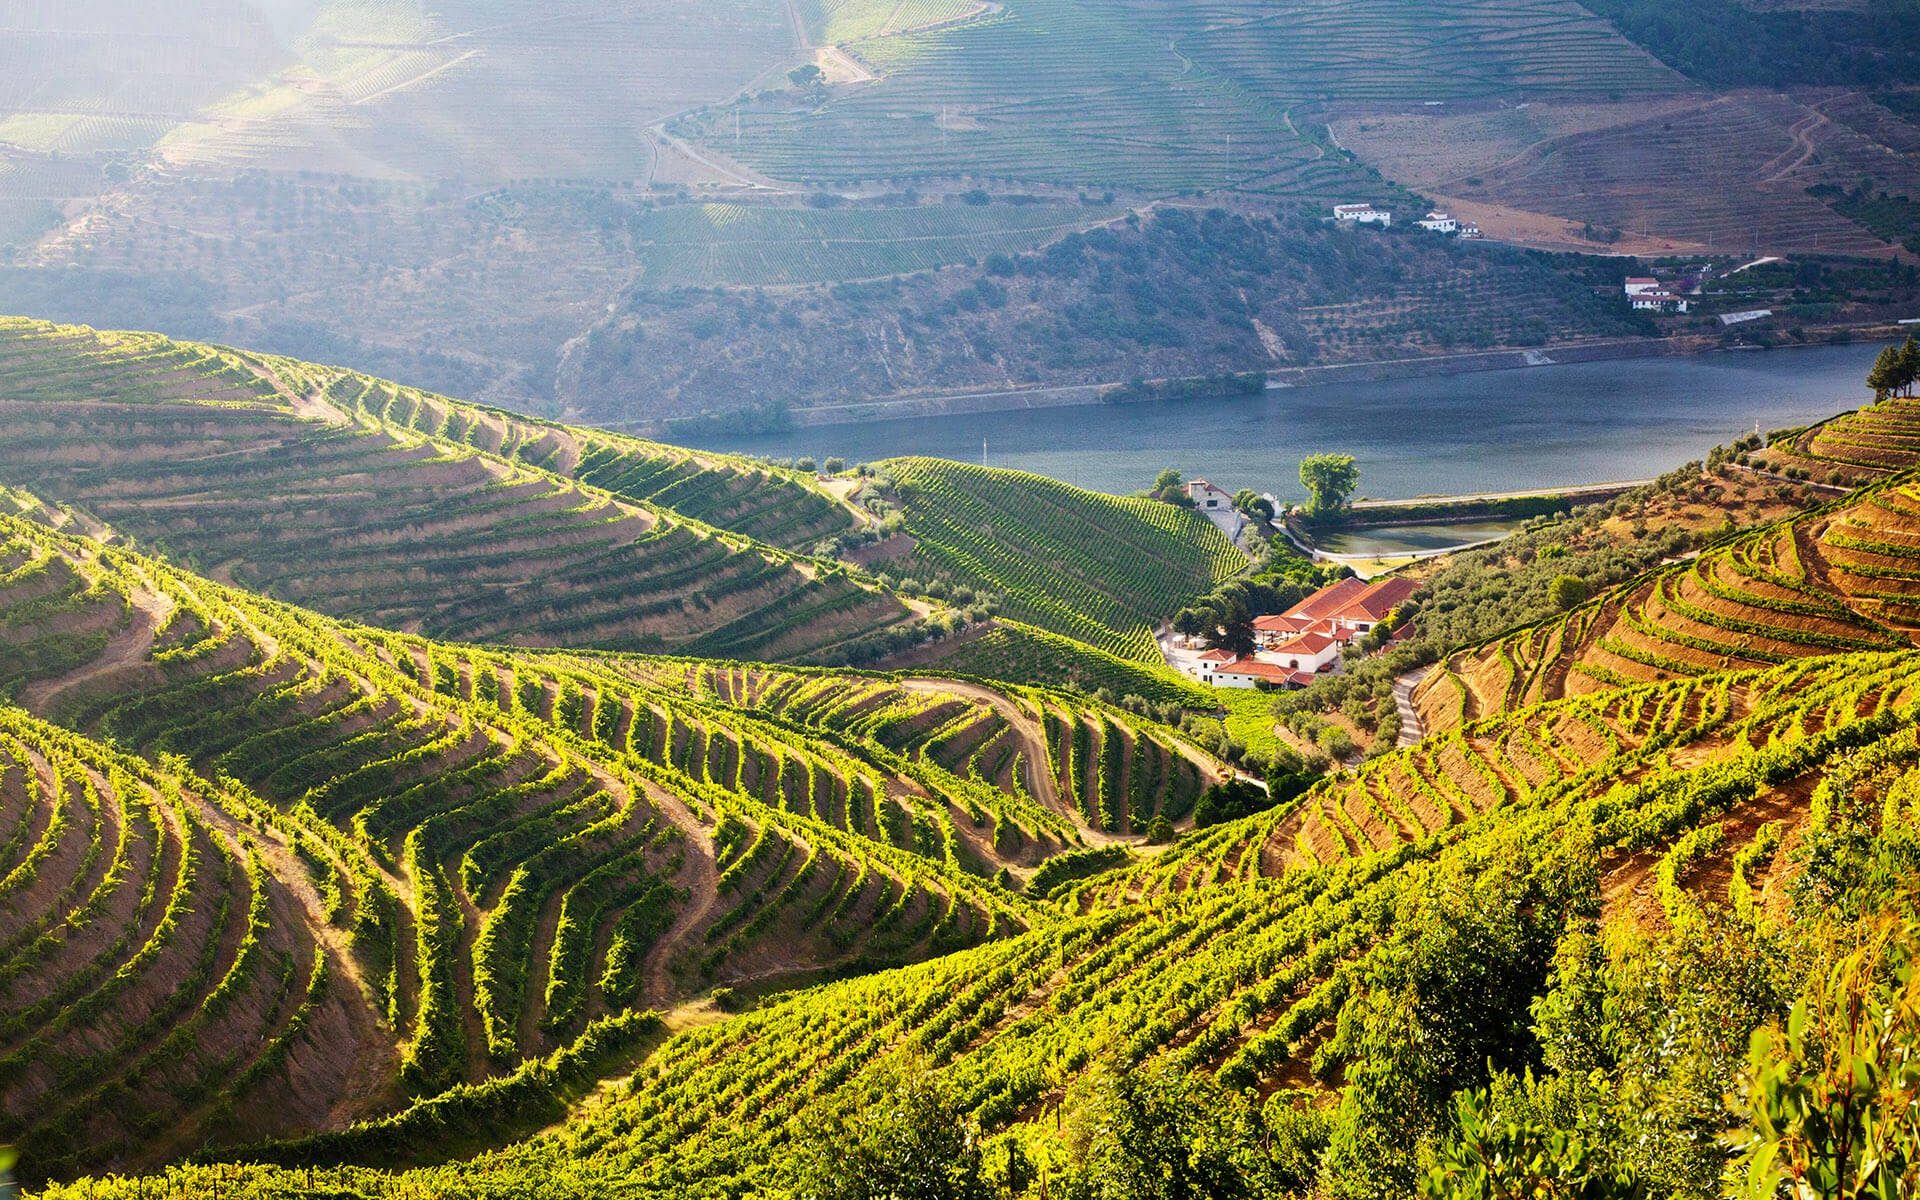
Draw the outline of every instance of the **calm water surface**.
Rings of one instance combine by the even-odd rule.
[[[705,440],[703,446],[778,457],[841,456],[853,463],[915,453],[980,462],[983,436],[989,465],[1024,469],[1115,494],[1141,490],[1166,466],[1234,490],[1245,486],[1286,498],[1301,497],[1296,464],[1306,453],[1351,452],[1361,465],[1361,494],[1380,498],[1511,490],[1651,477],[1749,431],[1802,424],[1869,401],[1862,382],[1879,346],[1857,345],[1538,367],[1418,380],[1274,390],[1258,396],[1205,401],[1079,407],[898,420],[806,429],[775,437]]]

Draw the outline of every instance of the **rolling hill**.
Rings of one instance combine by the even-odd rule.
[[[969,588],[1003,596],[1006,615],[1122,657],[1162,664],[1151,630],[1189,600],[1244,569],[1250,561],[1205,517],[1160,501],[1102,495],[1028,473],[926,458],[902,458],[871,464],[882,497],[899,506],[904,539],[883,545],[870,560],[886,577]]]
[[[121,532],[242,585],[344,616],[466,639],[817,659],[915,617],[898,599],[785,549],[851,527],[856,516],[803,477],[619,437],[532,422],[346,373],[160,338],[13,321],[0,328],[0,429],[8,441],[5,480],[83,509]]]
[[[324,616],[185,569],[126,540],[127,511],[73,510],[14,485],[0,501],[0,786],[0,933],[21,949],[0,970],[0,1030],[30,1180],[169,1166],[168,1185],[248,1198],[280,1194],[725,1196],[791,1190],[848,1126],[883,1118],[901,1078],[931,1081],[994,1169],[1079,1179],[1105,1081],[1137,1070],[1257,1111],[1294,1158],[1247,1160],[1276,1194],[1410,1195],[1420,1160],[1452,1135],[1455,1097],[1527,1067],[1559,1071],[1532,1014],[1582,994],[1568,956],[1621,945],[1616,1009],[1685,1051],[1679,1066],[1594,1066],[1654,1098],[1608,1120],[1648,1120],[1697,1071],[1729,1078],[1749,1031],[1785,1009],[1782,955],[1808,954],[1835,896],[1865,905],[1906,868],[1920,689],[1908,560],[1920,550],[1920,482],[1899,473],[1823,507],[1711,546],[1553,621],[1456,657],[1420,693],[1434,731],[1249,817],[1206,824],[1195,811],[1226,769],[1172,730],[1080,695],[909,671],[881,674],[592,647],[463,644]],[[1147,613],[1163,580],[1211,581],[1223,548],[1146,506],[956,464],[878,463],[916,570],[951,587],[1004,586],[1036,611]],[[247,431],[289,408],[325,405],[374,438],[409,437],[587,493],[572,433],[490,425],[482,411],[276,360],[148,341],[150,397],[185,388],[199,403],[129,398],[121,348],[108,337],[87,354],[10,361],[17,383],[97,395],[100,456],[191,434],[247,469],[285,470]],[[1675,1127],[1651,1126],[1612,1149],[1663,1181],[1715,1159]],[[1722,955],[1726,971],[1649,999],[1623,981],[1635,956]],[[947,651],[1042,656],[1061,635],[1012,622]],[[1678,1025],[1737,977],[1746,1005],[1702,1041]],[[139,1175],[50,1186],[45,1195],[140,1196]],[[1724,1129],[1739,1119],[1721,1087],[1685,1129]],[[1141,848],[1143,824],[1163,816],[1185,832],[1170,846]],[[726,509],[765,520],[747,488]],[[1431,1089],[1396,1101],[1381,1079]]]
[[[979,263],[1106,231],[1193,197],[1234,212],[1316,218],[1341,200],[1442,204],[1515,244],[1598,253],[1885,255],[1914,234],[1906,208],[1920,137],[1896,71],[1911,53],[1841,13],[1783,16],[1720,0],[1715,21],[1664,19],[1655,5],[1534,0],[1262,5],[1135,0],[714,1],[692,15],[657,0],[607,10],[573,0],[536,11],[496,0],[177,4],[163,21],[122,0],[17,12],[0,95],[0,307],[102,326],[141,327],[331,361],[532,412],[641,422],[750,408],[778,392],[778,362],[798,359],[820,403],[1029,382],[1005,368],[1053,355],[1014,352],[1011,339],[1047,309],[991,334],[935,336],[904,354],[893,332],[842,320],[843,286],[906,283],[945,319],[980,281]],[[1406,310],[1375,301],[1306,318],[1343,336],[1340,359],[1446,353],[1429,335],[1459,322],[1449,302],[1464,274],[1501,309],[1486,326],[1506,346],[1619,334],[1617,314],[1554,286],[1552,270],[1481,269],[1418,255]],[[1103,382],[1267,367],[1264,342],[1245,321],[1188,333],[1185,354],[1152,343],[1094,361],[1087,339],[1056,357]],[[1826,81],[1819,95],[1701,73],[1708,41],[1772,65],[1812,57]],[[711,375],[680,366],[682,338],[706,343],[737,303],[782,313],[739,333],[745,370],[703,345]],[[1865,180],[1892,205],[1878,216],[1808,189],[1853,189]],[[1180,263],[1179,284],[1204,291],[1212,273]],[[1316,305],[1284,294],[1259,320]]]
[[[1455,887],[1526,906],[1551,946],[1584,910],[1683,928],[1730,893],[1748,897],[1747,915],[1785,903],[1795,861],[1777,850],[1783,822],[1800,838],[1821,836],[1821,809],[1808,816],[1803,797],[1842,754],[1891,756],[1895,775],[1911,770],[1918,657],[1902,653],[1827,657],[1758,672],[1731,672],[1559,701],[1477,722],[1447,738],[1386,756],[1309,794],[1298,806],[1206,831],[1159,857],[1070,888],[1058,906],[1024,910],[1024,931],[914,967],[806,990],[711,1026],[676,1033],[644,1056],[631,1081],[560,1129],[477,1157],[390,1177],[349,1169],[205,1168],[180,1180],[220,1178],[231,1195],[264,1195],[281,1186],[377,1186],[469,1197],[535,1187],[551,1195],[585,1195],[614,1184],[630,1195],[715,1195],[784,1185],[804,1156],[809,1111],[884,1087],[888,1071],[916,1059],[937,1073],[998,1146],[1017,1141],[1040,1162],[1055,1161],[1054,1111],[1100,1062],[1146,1058],[1212,1074],[1232,1086],[1301,1087],[1285,1103],[1338,1091],[1380,1053],[1351,1040],[1371,993]],[[307,1162],[298,1146],[268,1156]]]
[[[187,1140],[308,1132],[455,1084],[499,1077],[555,1051],[639,1032],[604,1019],[724,984],[743,987],[906,961],[1013,934],[1036,921],[1034,904],[1009,890],[1054,852],[1127,833],[1154,812],[1179,820],[1222,768],[1180,737],[1129,714],[1040,690],[585,652],[484,650],[333,622],[83,537],[71,516],[14,493],[0,530],[0,689],[59,730],[9,708],[9,892],[76,909],[69,923],[43,935],[40,916],[11,927],[19,991],[4,1012],[22,1055],[70,1036],[118,1046],[132,1093],[151,1108],[170,1080],[207,1103],[172,1141],[141,1135],[137,1107],[96,1143],[53,1107],[25,1143],[45,1171],[158,1161]],[[201,980],[152,1012],[107,1003],[143,975]],[[278,1123],[229,1119],[277,1088],[303,1097]],[[243,985],[278,998],[221,1024]],[[212,941],[179,927],[189,919],[235,930]],[[45,1094],[78,1103],[92,1096],[56,1081]],[[114,754],[67,731],[97,732],[125,750]],[[325,1012],[327,1044],[300,1038]],[[369,1064],[353,1079],[334,1069],[342,1058]]]
[[[1606,691],[1619,686],[1777,664],[1823,655],[1911,647],[1920,628],[1920,578],[1914,562],[1920,546],[1920,490],[1900,476],[1817,509],[1710,547],[1702,553],[1621,586],[1566,614],[1461,653],[1424,681],[1415,699],[1425,719],[1436,728],[1562,696]]]
[[[1000,629],[954,669],[1021,682],[1038,679],[1165,699],[1183,694],[1154,654],[1150,627],[1245,562],[1212,525],[1168,504],[1101,496],[1033,476],[910,459],[887,465],[887,505],[898,506],[907,536],[866,545],[881,517],[840,482],[727,455],[691,451],[604,431],[534,420],[325,366],[175,340],[14,319],[0,322],[0,480],[77,509],[115,534],[245,588],[354,620],[441,638],[813,663],[873,662],[891,654],[937,663],[946,647],[912,650],[932,629],[952,626],[939,600],[905,598],[831,553],[841,543],[888,576],[1004,597],[1003,615],[1074,639],[1053,642]]]

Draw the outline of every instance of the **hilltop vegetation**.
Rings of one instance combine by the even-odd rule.
[[[846,528],[854,516],[804,477],[618,437],[534,423],[345,373],[140,335],[116,335],[16,321],[0,329],[0,428],[10,442],[9,481],[82,508],[126,534],[247,586],[344,616],[468,639],[817,659],[914,616],[899,600],[824,564],[706,523],[702,518],[791,546]]]
[[[78,509],[115,534],[230,582],[343,617],[444,638],[820,663],[939,662],[950,638],[958,670],[1021,682],[1041,680],[1166,702],[1194,702],[1197,693],[1161,666],[1150,628],[1245,564],[1214,526],[1171,504],[1100,496],[1031,475],[907,459],[853,481],[513,415],[335,368],[161,338],[12,319],[0,322],[0,432],[15,450],[1,478]]]
[[[1086,643],[1120,657],[1161,663],[1152,628],[1194,597],[1244,569],[1249,561],[1214,524],[1191,510],[1156,500],[1105,496],[1032,474],[934,459],[902,458],[870,464],[873,479],[865,485],[898,514],[902,541],[879,546],[872,565],[888,579],[912,581],[910,590],[950,594],[958,588],[995,595],[1006,615]]]
[[[1024,253],[986,255],[977,263],[887,280],[768,292],[634,289],[569,358],[570,402],[603,421],[742,407],[747,401],[810,407],[933,390],[1122,382],[1499,347],[1534,346],[1569,338],[1646,335],[1652,326],[1596,291],[1620,279],[1616,266],[1404,232],[1358,236],[1326,226],[1322,210],[1290,206],[1192,209],[1170,205]],[[613,396],[646,395],[647,413],[614,406]],[[1456,302],[1467,291],[1478,297],[1470,311]]]

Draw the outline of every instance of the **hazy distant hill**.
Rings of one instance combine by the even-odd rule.
[[[20,4],[0,55],[0,307],[104,326],[145,327],[340,362],[446,391],[550,414],[616,406],[582,380],[618,379],[639,389],[617,401],[633,421],[746,404],[738,389],[766,390],[752,363],[791,354],[794,328],[715,322],[738,305],[799,306],[837,336],[808,335],[810,395],[1261,366],[1253,341],[1199,339],[1185,356],[1122,340],[1074,350],[1075,370],[1045,364],[1053,348],[1003,330],[970,334],[903,367],[888,329],[853,338],[835,283],[906,280],[909,310],[964,302],[985,259],[1033,250],[1112,221],[1123,210],[1200,193],[1234,210],[1322,215],[1330,202],[1370,197],[1419,214],[1408,187],[1482,223],[1493,237],[1574,251],[1706,254],[1736,251],[1883,254],[1920,234],[1912,101],[1890,72],[1912,56],[1899,26],[1883,37],[1881,10],[1801,16],[1716,2],[1714,19],[1660,20],[1654,5],[1472,0],[1461,4],[1155,4],[1131,0]],[[1711,47],[1828,45],[1821,96],[1710,91],[1730,80],[1701,69],[1729,57]],[[694,345],[719,378],[625,370],[641,350],[621,325],[640,319],[673,356],[721,330],[737,343],[744,370],[711,345]],[[1336,356],[1405,340],[1397,313],[1359,308],[1317,349]],[[1404,264],[1427,287],[1457,286],[1457,272],[1432,260]],[[1584,335],[1610,332],[1595,312],[1549,323]],[[1196,267],[1172,263],[1173,288],[1204,288]],[[1475,339],[1511,334],[1500,313],[1473,326]],[[674,294],[679,287],[727,289],[720,301]],[[1265,290],[1299,303],[1284,278]]]

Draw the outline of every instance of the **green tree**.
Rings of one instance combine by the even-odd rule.
[[[1299,1191],[1311,1180],[1296,1177],[1287,1160],[1298,1157],[1310,1163],[1318,1154],[1284,1155],[1274,1152],[1303,1142],[1316,1151],[1314,1129],[1293,1121],[1276,1135],[1249,1096],[1229,1091],[1210,1078],[1161,1065],[1108,1062],[1074,1088],[1071,1120],[1066,1132],[1072,1164],[1058,1194],[1065,1200],[1231,1200],[1272,1197]]]
[[[809,63],[795,68],[788,72],[788,77],[795,87],[809,89],[822,86],[825,78],[823,70],[816,64]]]
[[[1241,489],[1235,494],[1233,502],[1236,509],[1250,517],[1260,521],[1270,520],[1275,513],[1272,503],[1250,489]]]
[[[1427,879],[1405,891],[1393,923],[1394,937],[1379,952],[1353,1000],[1340,1012],[1334,1036],[1320,1054],[1345,1067],[1346,1085],[1328,1148],[1326,1184],[1340,1200],[1409,1193],[1416,1185],[1417,1148],[1448,1121],[1455,1091],[1484,1085],[1493,1073],[1529,1068],[1538,1054],[1530,1026],[1530,1003],[1543,988],[1568,914],[1592,904],[1598,886],[1592,854],[1575,848],[1542,858],[1516,834],[1497,838],[1480,864],[1450,863],[1429,869]]]
[[[792,1194],[800,1200],[990,1200],[977,1132],[946,1078],[911,1056],[887,1064],[860,1096],[817,1119],[803,1139],[806,1150]]]
[[[1920,339],[1910,336],[1900,349],[1897,357],[1896,382],[1903,395],[1910,397],[1914,394],[1915,384],[1920,381]]]
[[[1309,492],[1308,512],[1315,515],[1336,510],[1344,505],[1358,484],[1359,472],[1354,457],[1346,454],[1322,453],[1308,456],[1299,465],[1299,479]]]
[[[1242,656],[1252,654],[1257,646],[1250,613],[1244,604],[1236,600],[1232,602],[1214,642],[1215,647]]]
[[[1192,607],[1181,609],[1172,620],[1172,627],[1175,632],[1183,637],[1192,638],[1211,632],[1211,621],[1207,614],[1201,610]]]
[[[1550,584],[1549,597],[1552,604],[1561,611],[1569,611],[1584,603],[1589,598],[1590,589],[1586,581],[1576,576],[1568,575],[1560,575]]]
[[[1913,958],[1920,925],[1910,918],[1877,921],[1862,946],[1810,980],[1783,1025],[1754,1032],[1745,1089],[1749,1129],[1735,1139],[1741,1153],[1735,1175],[1742,1200],[1764,1200],[1783,1195],[1840,1200],[1906,1200],[1920,1194],[1920,976]]]
[[[1883,401],[1898,391],[1901,368],[1901,349],[1887,346],[1878,354],[1867,376],[1867,386],[1873,391],[1876,401]]]
[[[1421,1182],[1421,1194],[1429,1200],[1645,1200],[1651,1193],[1631,1171],[1610,1161],[1579,1125],[1568,1127],[1542,1119],[1536,1114],[1515,1115],[1504,1112],[1484,1093],[1469,1091],[1457,1094],[1454,1133],[1435,1151],[1434,1162]],[[1525,1083],[1530,1092],[1534,1083],[1530,1075]]]

